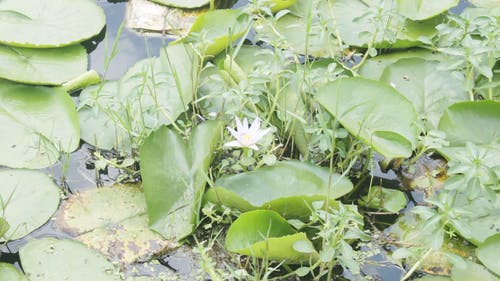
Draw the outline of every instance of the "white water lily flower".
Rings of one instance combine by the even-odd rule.
[[[242,123],[237,116],[236,119],[236,131],[232,128],[228,127],[227,128],[231,134],[236,140],[227,143],[223,146],[235,147],[252,148],[250,149],[258,150],[256,143],[265,135],[272,129],[268,128],[263,130],[260,129],[260,122],[259,118],[256,118],[249,127],[247,118],[244,118]]]

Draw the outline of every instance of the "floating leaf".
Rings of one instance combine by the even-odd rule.
[[[490,281],[498,281],[499,279],[489,272],[482,266],[466,259],[464,266],[460,266],[456,265],[453,268],[451,272],[451,279],[454,281],[469,281],[473,280]]]
[[[10,80],[30,84],[59,85],[84,73],[87,69],[88,60],[86,50],[80,45],[75,45],[61,48],[41,49],[35,49],[15,47],[0,45],[0,77]]]
[[[224,177],[217,180],[214,188],[210,188],[205,195],[207,200],[244,211],[256,209],[271,209],[288,218],[309,216],[312,202],[331,199],[333,205],[334,200],[349,192],[353,187],[351,182],[346,178],[337,174],[331,174],[329,169],[304,162],[294,161],[287,161],[264,167],[257,170]]]
[[[496,8],[500,6],[500,0],[469,0],[473,5],[477,7],[492,8]]]
[[[236,220],[232,223],[228,230],[225,241],[226,250],[233,252],[260,258],[265,258],[292,263],[309,262],[317,259],[317,254],[312,244],[304,233],[298,233],[277,213],[273,211],[263,210],[256,210],[244,213]]]
[[[476,255],[483,265],[484,264],[489,269],[496,274],[500,276],[500,259],[498,259],[498,255],[500,248],[500,233],[496,234],[488,238],[481,244],[480,244],[476,250]]]
[[[105,25],[105,16],[103,11],[94,1],[82,0],[2,0],[0,3],[0,42],[7,45],[25,47],[43,48],[65,46],[86,40],[99,33]]]
[[[82,131],[82,139],[91,144],[100,148],[107,149],[115,148],[121,151],[126,151],[138,147],[149,133],[162,125],[168,125],[177,119],[180,114],[184,112],[194,96],[200,64],[199,58],[188,45],[180,44],[174,44],[162,49],[159,58],[153,58],[142,60],[128,70],[126,74],[118,81],[108,81],[103,85],[89,87],[83,91],[80,97],[82,105],[78,112]]]
[[[0,79],[0,122],[2,126],[0,133],[0,165],[18,168],[40,168],[49,166],[58,160],[60,151],[70,153],[78,147],[80,138],[77,114],[72,100],[67,93],[59,88],[53,88],[37,86],[29,86],[10,82]]]
[[[219,9],[217,10],[212,10],[199,16],[193,24],[187,37],[183,38],[180,42],[193,43],[201,52],[205,56],[212,56],[221,52],[229,46],[234,41],[243,35],[246,31],[250,20],[247,14],[235,9]]]
[[[407,202],[404,193],[398,190],[385,188],[380,186],[371,186],[368,195],[363,196],[360,201],[360,204],[370,208],[379,209],[385,210],[391,212],[396,213],[405,207]]]
[[[62,204],[56,217],[55,226],[59,229],[71,235],[88,246],[101,252],[110,260],[123,266],[129,265],[135,262],[148,261],[154,254],[164,251],[167,247],[171,248],[176,245],[165,240],[158,234],[149,229],[144,195],[137,186],[117,186],[87,190],[72,196]]]
[[[397,0],[397,10],[400,14],[413,20],[425,20],[440,14],[446,11],[455,6],[459,4],[459,0],[447,0],[443,1],[425,0]]]
[[[442,71],[436,70],[439,63],[425,60],[420,58],[409,58],[407,59],[401,59],[385,68],[380,80],[390,84],[411,101],[414,106],[420,120],[430,129],[436,129],[440,118],[446,108],[456,102],[468,100],[468,94],[465,90],[463,83],[448,71]]]
[[[117,271],[110,262],[105,259],[101,254],[94,250],[88,248],[79,242],[65,239],[61,240],[49,237],[37,240],[31,240],[19,250],[20,259],[24,270],[30,281],[52,281],[56,280],[79,281],[115,281],[122,280]]]
[[[151,228],[168,239],[179,240],[190,234],[199,223],[199,211],[206,182],[208,178],[208,168],[221,135],[221,124],[214,121],[208,121],[197,126],[193,131],[187,144],[181,135],[166,127],[162,127],[148,137],[140,149],[141,167],[141,172],[149,219]]]
[[[0,188],[0,202],[6,206],[3,215],[5,219],[10,226],[3,238],[0,236],[0,242],[6,239],[13,240],[23,237],[44,224],[53,214],[57,209],[59,202],[59,189],[49,177],[41,172],[28,170],[2,170],[0,173],[0,181],[2,184]]]
[[[4,263],[0,263],[0,280],[11,281],[28,281],[28,279],[17,269],[12,265],[10,264]]]
[[[390,86],[380,82],[357,77],[348,77],[335,80],[318,89],[317,101],[324,107],[352,134],[360,139],[365,143],[387,158],[410,157],[415,146],[418,133],[415,123],[417,117],[413,105],[403,96]]]

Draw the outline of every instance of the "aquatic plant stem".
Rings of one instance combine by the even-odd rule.
[[[69,93],[86,87],[101,82],[101,78],[98,73],[94,70],[93,69],[84,73],[73,79],[62,84],[62,86],[61,86],[63,90]]]
[[[402,278],[401,281],[404,281],[411,277],[411,276],[419,267],[425,259],[429,256],[433,249],[431,248],[429,248],[424,254],[410,269]]]

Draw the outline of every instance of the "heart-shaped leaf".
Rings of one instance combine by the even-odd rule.
[[[79,146],[80,137],[77,114],[72,100],[67,93],[59,88],[53,88],[37,86],[29,86],[10,82],[0,79],[0,123],[3,127],[0,131],[0,165],[18,168],[40,168],[49,166],[58,160],[60,152],[71,152]]]
[[[7,239],[12,240],[20,238],[25,236],[45,223],[53,214],[57,209],[60,197],[58,188],[48,176],[38,171],[24,170],[2,170],[0,173],[0,181],[2,184],[0,188],[0,206],[5,206],[5,210],[3,210],[3,215],[9,226],[9,228],[4,236]],[[0,237],[0,242],[5,240]]]
[[[4,45],[0,45],[0,77],[14,81],[31,84],[54,85],[59,85],[72,79],[85,72],[87,69],[88,60],[86,50],[80,45],[75,45],[61,48],[37,49],[14,47]]]
[[[232,224],[229,228],[226,236],[225,243],[226,249],[233,252],[260,258],[267,258],[288,263],[312,262],[317,259],[318,255],[311,242],[304,233],[297,233],[277,212],[266,210],[254,210],[240,215]]]
[[[58,47],[72,44],[83,41],[99,33],[105,25],[105,16],[103,11],[94,1],[82,0],[2,0],[0,3],[0,42],[7,45],[25,47],[39,48]]]
[[[312,202],[331,199],[331,202],[352,190],[353,186],[349,179],[337,174],[330,173],[329,169],[304,162],[294,161],[284,161],[271,166],[263,167],[257,170],[224,177],[217,180],[214,188],[210,188],[205,195],[206,199],[212,202],[245,211],[257,209],[271,209],[288,218],[309,216]]]
[[[149,219],[150,227],[170,240],[179,240],[190,234],[199,223],[199,211],[206,182],[208,178],[208,168],[221,135],[222,125],[214,121],[208,121],[197,126],[190,135],[188,143],[176,132],[166,127],[162,127],[150,135],[144,142],[140,149],[141,167],[141,172]]]
[[[414,124],[417,118],[413,104],[393,88],[387,84],[359,77],[349,77],[335,80],[318,89],[317,101],[324,107],[354,136],[359,137],[362,141],[387,158],[409,157],[415,147],[418,131]]]
[[[52,281],[57,280],[80,281],[117,281],[122,280],[114,266],[99,253],[87,247],[82,243],[66,239],[61,240],[49,237],[37,240],[31,240],[19,250],[20,259],[24,270],[30,281]]]
[[[122,266],[126,266],[138,261],[147,261],[155,254],[176,245],[165,240],[158,234],[149,229],[144,195],[139,187],[127,185],[125,186],[118,185],[114,186],[87,190],[72,196],[63,203],[56,216],[55,227],[71,235],[88,246],[99,251],[112,261]]]

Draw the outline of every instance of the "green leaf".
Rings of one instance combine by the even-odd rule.
[[[221,135],[222,125],[214,121],[208,121],[199,125],[194,129],[187,142],[177,133],[163,126],[148,137],[140,149],[141,172],[150,225],[152,229],[163,235],[166,239],[178,240],[183,238],[191,233],[199,222],[199,211],[206,182],[208,178],[208,168]]]
[[[476,255],[481,262],[483,264],[489,269],[496,274],[500,276],[500,258],[499,260],[498,255],[500,248],[500,233],[496,234],[488,238],[481,244],[480,244],[476,250]]]
[[[492,101],[477,101],[473,102],[469,101],[457,103],[449,107],[444,113],[439,123],[439,129],[446,133],[446,138],[450,143],[451,146],[464,146],[466,142],[472,142],[476,144],[497,144],[500,139],[500,102]]]
[[[173,243],[165,240],[157,233],[149,229],[144,195],[139,187],[128,185],[114,185],[116,186],[86,190],[70,197],[62,204],[57,214],[55,222],[56,228],[73,236],[86,245],[101,252],[111,261],[122,266],[127,266],[137,261],[141,262],[148,261],[153,255],[163,251],[168,247],[174,247]]]
[[[444,12],[455,6],[459,4],[459,0],[447,0],[443,1],[425,0],[397,0],[397,12],[404,16],[409,18],[413,20],[423,20],[428,19]]]
[[[411,101],[414,106],[421,121],[425,124],[428,129],[436,129],[440,118],[446,108],[456,102],[468,100],[468,95],[462,82],[448,71],[435,70],[438,68],[438,62],[427,61],[420,58],[409,58],[407,59],[401,59],[385,68],[380,80],[390,84]]]
[[[78,76],[86,71],[88,62],[87,54],[82,45],[75,45],[62,48],[38,49],[23,48],[0,45],[0,77],[14,81],[31,84],[59,85]]]
[[[259,209],[271,209],[288,218],[309,216],[312,202],[329,199],[333,201],[352,190],[352,184],[348,179],[337,174],[330,174],[329,169],[304,162],[294,161],[283,161],[271,166],[263,167],[255,171],[247,172],[220,178],[215,183],[215,187],[208,190],[206,194],[206,200],[244,211]]]
[[[324,107],[354,136],[359,137],[362,141],[387,158],[410,157],[415,146],[418,130],[414,125],[417,117],[413,105],[403,96],[390,86],[380,82],[358,77],[348,77],[335,80],[318,89],[317,100]]]
[[[80,139],[79,129],[77,116],[73,101],[68,94],[59,88],[53,88],[37,86],[29,86],[10,82],[0,79],[0,123],[2,127],[0,134],[0,165],[18,168],[40,168],[49,166],[58,160],[60,151],[70,153],[78,147]]]
[[[209,4],[211,0],[151,0],[154,2],[164,5],[174,7],[189,9],[198,8]]]
[[[118,81],[109,81],[101,85],[86,88],[80,96],[81,106],[78,112],[82,131],[82,139],[98,148],[109,149],[114,148],[121,151],[128,151],[132,148],[137,148],[148,134],[162,125],[168,125],[177,119],[180,114],[184,112],[194,96],[197,83],[198,71],[200,67],[200,59],[187,44],[174,44],[162,49],[159,58],[153,58],[142,60],[129,69],[125,75]]]
[[[469,0],[473,5],[477,7],[492,8],[496,8],[500,6],[500,0]]]
[[[78,242],[66,239],[60,240],[51,237],[30,241],[19,250],[20,259],[24,270],[30,281],[52,281],[56,280],[79,281],[115,281],[122,280],[117,271],[110,262],[105,259],[101,254],[88,248],[84,245]]]
[[[13,265],[5,263],[0,263],[0,280],[11,281],[28,281],[27,277],[23,275],[20,271],[13,266]]]
[[[482,266],[471,261],[465,261],[465,266],[459,266],[457,265],[452,268],[451,273],[451,279],[454,281],[469,281],[473,280],[490,281],[498,281],[499,279],[489,272]]]
[[[193,24],[189,32],[188,36],[176,42],[180,42],[193,43],[201,52],[205,56],[213,56],[223,51],[233,42],[242,36],[243,36],[247,29],[250,21],[248,14],[244,13],[239,10],[233,9],[220,9],[216,10],[211,10],[199,16]]]
[[[25,170],[2,170],[0,173],[0,181],[2,184],[0,190],[0,202],[5,208],[3,215],[10,227],[4,237],[10,240],[14,240],[25,236],[45,223],[53,214],[57,209],[59,202],[59,192],[58,188],[49,177],[42,173],[37,171]],[[0,242],[6,240],[0,237]]]
[[[319,8],[326,19],[335,20],[338,31],[344,43],[353,46],[367,46],[375,38],[373,47],[378,48],[404,48],[421,45],[423,38],[430,40],[437,32],[435,26],[442,22],[441,18],[437,17],[424,21],[413,21],[392,15],[395,11],[394,5],[391,5],[392,1],[384,1],[381,7],[377,7],[375,3],[367,4],[360,0],[338,0],[333,3],[333,5]],[[390,21],[384,20],[382,27],[379,17],[386,18],[390,17]],[[328,1],[322,1],[327,5]],[[331,14],[335,15],[334,19]]]
[[[6,234],[10,227],[9,223],[7,222],[5,218],[1,217],[0,218],[0,239],[4,238],[5,233]]]
[[[363,205],[370,208],[379,209],[385,210],[391,212],[396,213],[405,207],[407,202],[404,193],[398,190],[385,188],[380,186],[371,186],[368,195],[363,196],[359,201],[359,204]]]
[[[428,275],[423,277],[415,279],[413,280],[415,281],[451,281],[451,279],[449,277],[445,276],[434,276]]]
[[[226,237],[225,246],[228,251],[260,258],[267,258],[288,263],[296,263],[312,261],[317,259],[317,254],[312,244],[304,233],[296,233],[294,229],[277,213],[273,211],[263,210],[256,210],[244,213],[229,227]]]
[[[86,40],[99,33],[105,25],[105,16],[103,11],[94,1],[82,0],[2,0],[0,3],[0,23],[0,43],[13,46],[40,48],[57,47],[69,45]]]

